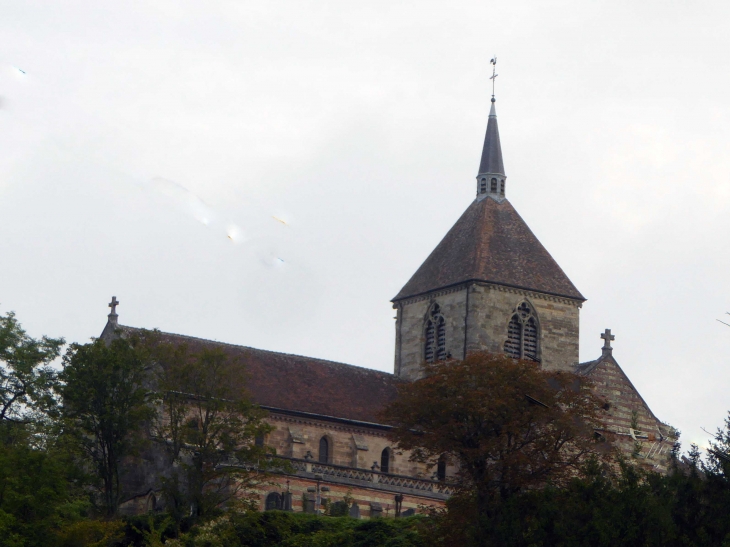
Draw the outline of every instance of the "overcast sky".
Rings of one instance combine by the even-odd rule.
[[[27,331],[83,342],[101,333],[112,294],[118,296],[120,323],[317,357],[393,372],[394,316],[390,301],[474,198],[475,180],[489,107],[489,58],[498,54],[497,105],[510,201],[586,298],[581,314],[581,361],[600,355],[600,332],[610,327],[616,336],[614,355],[658,417],[683,431],[682,442],[706,442],[701,426],[714,431],[730,408],[730,328],[717,322],[730,308],[730,6],[727,2],[661,1],[345,2],[341,1],[138,2],[0,2],[0,314],[14,309]]]

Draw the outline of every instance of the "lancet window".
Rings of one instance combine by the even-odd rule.
[[[391,452],[389,448],[385,448],[381,454],[381,458],[380,469],[382,473],[390,473],[390,468]]]
[[[480,193],[484,194],[485,193],[487,192],[487,183],[486,178],[482,178],[480,182]]]
[[[321,437],[319,444],[319,448],[318,461],[321,463],[328,463],[329,459],[329,440],[325,437]]]
[[[491,181],[491,189],[490,187],[491,193],[497,193],[497,186],[498,182],[496,178],[492,178]]]
[[[536,314],[532,306],[526,302],[522,302],[515,310],[508,324],[507,333],[507,339],[504,345],[504,349],[507,354],[516,359],[530,359],[535,361],[539,361],[539,325]]]
[[[447,463],[445,455],[443,455],[438,459],[437,466],[436,477],[438,481],[445,481],[446,477],[446,467]]]
[[[445,360],[447,356],[446,347],[446,337],[445,320],[440,311],[439,305],[434,303],[431,308],[426,322],[425,333],[425,360],[430,363],[436,361]]]

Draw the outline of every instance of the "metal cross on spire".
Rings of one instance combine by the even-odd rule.
[[[493,67],[493,73],[491,77],[490,78],[492,81],[493,88],[492,93],[492,102],[495,102],[495,84],[497,75],[496,70],[497,57],[495,54],[490,61]]]

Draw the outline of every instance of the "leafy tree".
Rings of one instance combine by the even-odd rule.
[[[53,442],[48,442],[43,449],[36,448],[31,438],[33,434],[16,425],[11,433],[13,442],[0,442],[0,545],[35,546],[52,545],[58,529],[85,517],[89,505],[83,498],[71,458]]]
[[[150,401],[150,392],[145,383],[150,371],[150,357],[143,340],[139,336],[130,339],[118,338],[108,344],[101,340],[82,345],[73,344],[64,356],[64,368],[60,376],[63,383],[60,389],[63,402],[64,428],[91,463],[99,480],[99,488],[107,515],[116,514],[122,493],[120,485],[120,465],[123,458],[135,455],[144,437],[142,433],[143,425],[153,416],[153,410]]]
[[[74,465],[57,436],[53,421],[56,416],[56,399],[53,388],[57,385],[57,374],[51,367],[52,361],[58,357],[64,340],[45,337],[35,339],[28,336],[12,312],[0,317],[0,545],[27,546],[52,544],[58,527],[81,517],[86,504],[78,499],[80,492]]]
[[[65,340],[61,338],[54,339],[44,336],[39,340],[28,336],[12,312],[0,316],[0,424],[6,424],[10,422],[27,422],[51,410],[55,405],[55,401],[53,389],[56,382],[56,374],[50,366],[51,362],[58,357]]]
[[[159,368],[159,394],[162,411],[158,417],[155,428],[156,436],[165,441],[170,459],[178,471],[166,480],[165,490],[168,503],[178,520],[192,508],[193,517],[204,517],[217,512],[222,505],[234,500],[251,506],[254,502],[251,489],[262,480],[261,471],[273,464],[270,450],[257,444],[256,440],[271,429],[263,420],[267,414],[248,400],[245,384],[245,375],[242,365],[218,349],[204,349],[196,353],[192,352],[184,345],[159,344],[155,352]]]
[[[411,450],[413,460],[432,463],[444,454],[459,465],[458,483],[462,494],[474,500],[477,515],[484,517],[495,504],[525,490],[548,484],[563,485],[578,473],[589,457],[605,452],[606,444],[598,445],[593,430],[600,427],[599,415],[601,403],[593,394],[584,379],[568,373],[542,371],[537,363],[513,360],[507,356],[476,352],[462,361],[444,361],[425,365],[425,378],[400,385],[397,400],[389,405],[383,413],[383,420],[393,425],[392,437],[401,449]]]

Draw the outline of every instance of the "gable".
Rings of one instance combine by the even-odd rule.
[[[640,431],[647,434],[651,440],[667,437],[667,427],[654,414],[638,391],[618,364],[611,356],[578,366],[577,372],[588,377],[594,385],[595,393],[610,403],[604,417],[609,430],[625,434],[630,434],[629,429]]]

